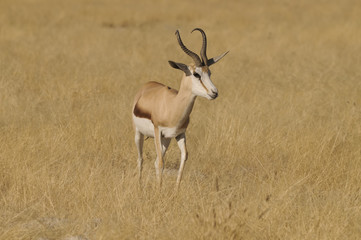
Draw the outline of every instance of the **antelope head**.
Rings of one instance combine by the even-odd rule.
[[[195,96],[199,96],[204,97],[210,100],[217,98],[218,94],[218,90],[214,85],[210,78],[211,74],[209,67],[213,64],[217,62],[225,56],[228,52],[228,51],[216,57],[209,59],[208,60],[206,52],[207,44],[207,40],[205,32],[201,28],[196,28],[191,31],[198,31],[202,34],[203,42],[202,47],[200,53],[201,58],[195,53],[190,50],[184,45],[182,41],[178,29],[176,32],[177,39],[180,46],[183,51],[193,59],[194,64],[186,65],[186,64],[169,61],[169,63],[173,68],[181,70],[185,73],[186,77],[184,78],[188,81],[191,81],[192,91]]]

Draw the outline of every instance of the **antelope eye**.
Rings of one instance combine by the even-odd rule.
[[[197,73],[192,74],[197,78],[200,79],[202,77]]]

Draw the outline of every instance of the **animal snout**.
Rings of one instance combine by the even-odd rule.
[[[212,89],[212,97],[211,95],[212,99],[214,99],[218,97],[218,91],[213,91]]]

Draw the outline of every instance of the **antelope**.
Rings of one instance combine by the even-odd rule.
[[[138,153],[138,160],[139,180],[141,179],[143,158],[142,156],[143,148],[144,136],[154,138],[157,157],[155,163],[156,174],[159,186],[161,186],[164,163],[163,159],[172,138],[175,138],[181,153],[181,161],[177,176],[176,189],[178,189],[182,176],[183,169],[188,156],[186,145],[186,130],[190,120],[190,115],[197,96],[204,97],[210,100],[218,98],[218,91],[210,79],[211,73],[209,67],[224,57],[228,51],[214,58],[208,59],[206,54],[207,40],[205,32],[201,28],[196,28],[191,31],[200,31],[203,41],[200,53],[201,58],[195,53],[190,50],[183,44],[178,29],[175,33],[178,42],[182,50],[193,59],[194,63],[189,65],[172,61],[168,61],[171,67],[183,71],[183,76],[181,80],[179,91],[176,90],[157,82],[151,81],[145,84],[136,95],[134,101],[132,111],[133,125],[135,129],[135,142]]]

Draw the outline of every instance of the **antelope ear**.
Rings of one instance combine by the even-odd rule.
[[[182,70],[186,75],[187,76],[192,75],[187,65],[182,63],[177,63],[172,61],[168,61],[171,67],[172,67],[176,69]]]
[[[225,56],[229,51],[226,52],[218,56],[208,60],[207,65],[210,66],[215,63],[217,62]]]

